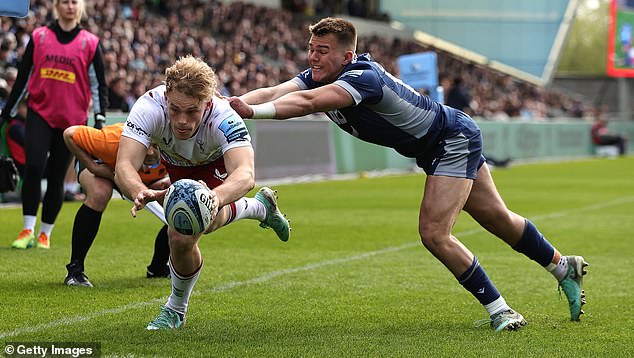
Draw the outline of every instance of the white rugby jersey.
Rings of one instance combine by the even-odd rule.
[[[243,120],[230,106],[228,101],[214,96],[212,108],[204,112],[202,121],[198,129],[192,137],[186,140],[177,140],[172,131],[168,115],[167,101],[165,97],[166,85],[162,85],[150,90],[137,100],[127,118],[122,135],[138,141],[147,147],[152,143],[158,144],[162,159],[173,165],[186,167],[204,165],[215,161],[230,149],[238,147],[252,146],[250,136]]]

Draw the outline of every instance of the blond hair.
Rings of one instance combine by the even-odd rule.
[[[216,77],[214,71],[202,60],[190,55],[178,59],[173,65],[167,68],[165,72],[166,76],[165,81],[167,92],[178,91],[190,97],[205,101],[209,100],[216,91]]]
[[[309,26],[309,30],[312,36],[321,37],[330,34],[334,34],[338,41],[339,45],[354,52],[356,51],[357,36],[356,29],[352,23],[346,20],[339,18],[328,17],[322,19],[313,25]]]
[[[85,13],[85,4],[84,0],[76,0],[78,3],[78,7],[79,7],[76,20],[76,23],[79,24]],[[57,6],[58,6],[61,0],[54,0],[53,3],[53,8],[54,16],[55,18],[59,18],[59,14],[57,10]]]

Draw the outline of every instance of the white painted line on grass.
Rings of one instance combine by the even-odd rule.
[[[202,295],[210,293],[215,293],[227,291],[239,287],[246,287],[250,285],[263,283],[282,276],[299,272],[315,270],[322,267],[346,263],[356,261],[383,254],[399,251],[421,245],[418,241],[398,246],[390,247],[357,255],[335,259],[323,261],[302,266],[275,271],[250,279],[242,281],[232,281],[210,288],[194,291],[193,295]],[[19,328],[11,331],[0,332],[0,339],[4,339],[8,337],[14,337],[24,333],[32,333],[47,330],[56,327],[75,324],[104,316],[118,314],[127,311],[161,303],[167,301],[168,296],[163,297],[141,302],[136,302],[113,308],[99,311],[89,314],[65,318],[38,325]],[[586,207],[536,216],[531,219],[536,220],[558,218],[574,213],[591,211],[622,204],[634,201],[634,196],[631,196],[592,205]],[[463,237],[475,234],[484,231],[483,227],[461,232],[456,234],[457,237]]]

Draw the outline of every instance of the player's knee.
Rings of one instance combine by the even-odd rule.
[[[185,253],[190,251],[197,241],[191,236],[180,234],[174,230],[168,231],[170,251],[177,255]]]
[[[419,226],[419,233],[421,240],[422,244],[427,248],[433,251],[433,249],[441,245],[446,235],[443,235],[441,230],[436,225],[421,223]]]
[[[112,196],[112,189],[104,188],[101,187],[97,188],[93,188],[93,190],[86,190],[86,196],[85,203],[96,210],[103,211],[106,207]]]
[[[107,198],[102,195],[97,195],[93,196],[87,195],[85,201],[84,199],[84,204],[94,210],[99,212],[103,212],[107,206],[108,202],[109,202],[109,198]]]

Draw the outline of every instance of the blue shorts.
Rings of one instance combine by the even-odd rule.
[[[446,125],[443,136],[439,138],[437,146],[431,148],[427,153],[416,158],[419,166],[424,169],[427,175],[445,176],[462,178],[475,179],[479,168],[485,163],[485,159],[482,153],[482,136],[479,128],[475,122],[467,115],[463,112],[445,106],[445,112],[447,116]]]

